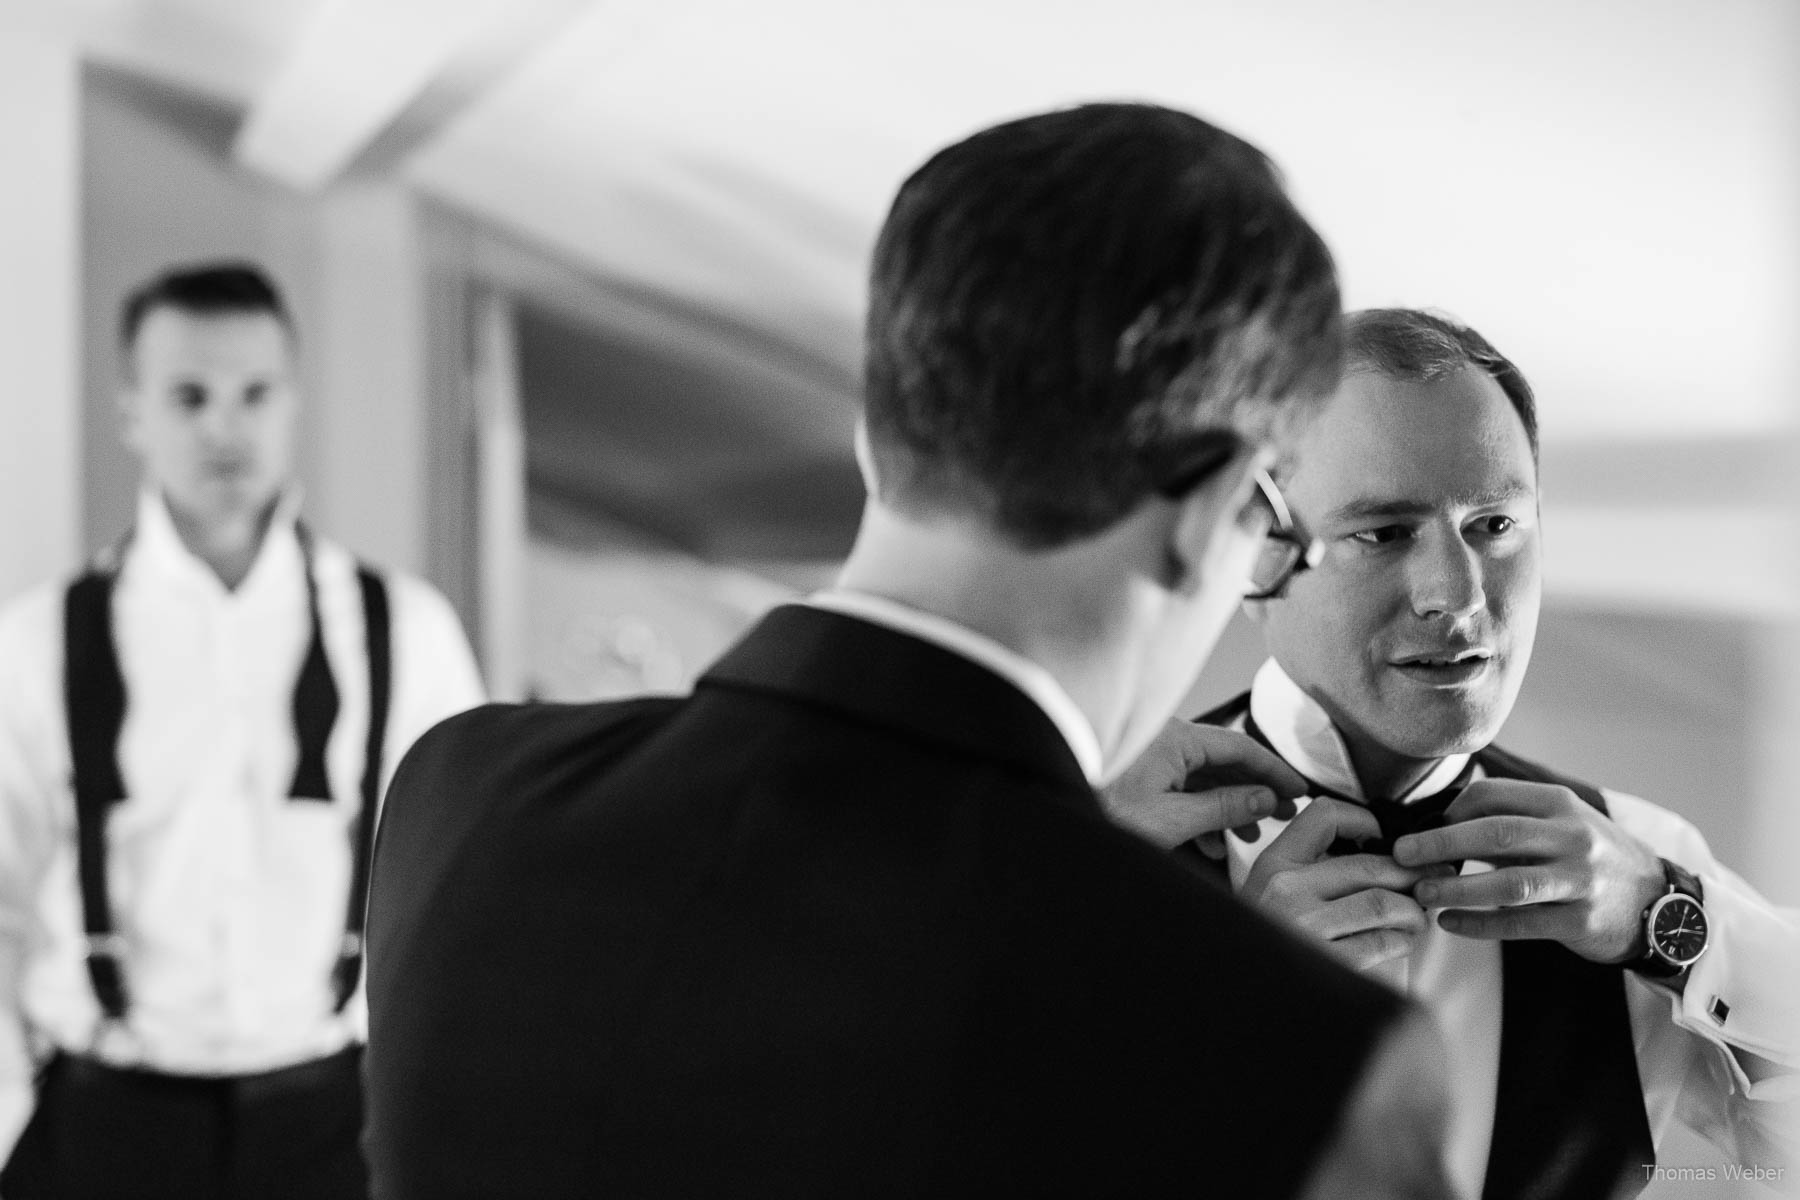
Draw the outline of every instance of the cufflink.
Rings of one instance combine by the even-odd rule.
[[[1711,1000],[1708,1011],[1715,1021],[1721,1025],[1725,1024],[1731,1008],[1723,998],[1716,995]]]

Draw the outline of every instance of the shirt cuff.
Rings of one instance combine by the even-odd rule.
[[[1772,907],[1729,872],[1700,872],[1710,933],[1707,950],[1691,968],[1681,993],[1668,993],[1675,1025],[1723,1048],[1737,1089],[1749,1098],[1774,1101],[1800,1099],[1800,917]]]

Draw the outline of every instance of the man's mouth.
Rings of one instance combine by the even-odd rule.
[[[1493,661],[1493,652],[1485,647],[1468,647],[1457,649],[1440,649],[1401,656],[1391,661],[1392,667],[1414,681],[1440,687],[1454,687],[1465,686],[1484,677]]]

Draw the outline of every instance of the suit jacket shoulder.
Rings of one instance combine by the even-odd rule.
[[[492,703],[466,710],[440,721],[415,741],[397,766],[383,809],[375,854],[390,863],[382,873],[394,891],[416,888],[419,874],[435,856],[420,853],[428,845],[448,846],[479,824],[503,819],[500,807],[570,772],[601,770],[675,710],[680,701],[668,696],[596,704]]]

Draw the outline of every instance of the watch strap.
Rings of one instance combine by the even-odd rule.
[[[1704,893],[1702,883],[1698,876],[1664,857],[1661,860],[1668,891],[1689,895],[1704,906]]]

